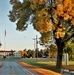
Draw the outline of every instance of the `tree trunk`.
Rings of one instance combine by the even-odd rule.
[[[61,42],[63,40],[59,39],[56,39],[56,41],[58,49],[57,57],[56,68],[59,69],[62,67],[62,57],[64,44],[65,43]]]

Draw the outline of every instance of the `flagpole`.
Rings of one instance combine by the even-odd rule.
[[[4,57],[6,54],[5,52],[6,48],[6,30],[5,28],[4,35]]]

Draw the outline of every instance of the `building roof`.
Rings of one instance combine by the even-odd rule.
[[[0,52],[16,52],[11,50],[9,50],[11,51],[7,50],[0,50]]]

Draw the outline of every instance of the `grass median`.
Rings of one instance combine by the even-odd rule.
[[[38,59],[37,63],[35,58],[26,58],[22,59],[25,60],[23,61],[29,64],[37,67],[42,68],[49,70],[51,70],[58,73],[61,73],[61,70],[60,69],[56,69],[56,59],[49,58],[51,59],[45,58],[38,58]],[[69,61],[69,65],[67,67],[64,63],[63,61],[62,69],[63,68],[70,69],[74,70],[74,61]]]

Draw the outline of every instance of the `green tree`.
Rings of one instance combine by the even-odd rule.
[[[43,57],[44,55],[44,50],[41,49],[39,52],[39,57]]]
[[[73,59],[72,58],[72,49],[68,46],[64,49],[64,53],[68,53],[69,55],[69,60]]]
[[[65,45],[65,41],[66,42],[71,39],[74,35],[74,0],[23,0],[23,2],[22,2],[18,0],[10,0],[10,2],[12,5],[12,10],[8,13],[10,13],[9,15],[9,19],[13,22],[17,21],[16,26],[18,27],[15,29],[23,31],[24,29],[25,31],[28,26],[28,24],[32,23],[32,24],[35,30],[36,29],[39,33],[40,31],[41,36],[45,38],[44,34],[48,35],[48,36],[45,36],[48,37],[48,38],[44,39],[45,40],[41,40],[43,44],[47,43],[49,41],[49,36],[49,34],[46,34],[52,31],[51,35],[52,34],[50,37],[53,36],[53,37],[56,41],[56,44],[58,48],[57,59],[56,67],[59,68],[61,68],[62,64],[62,59],[63,49]]]
[[[46,49],[44,49],[44,56],[50,56],[49,51],[51,49],[48,48]]]
[[[72,60],[72,56],[74,53],[74,44],[71,40],[67,42],[65,48],[64,47],[64,52],[69,54],[69,60]]]
[[[27,52],[29,58],[32,57],[34,57],[34,51],[29,49]]]

